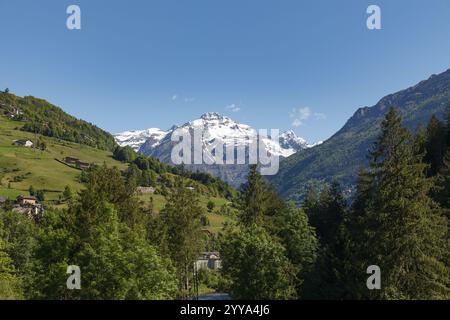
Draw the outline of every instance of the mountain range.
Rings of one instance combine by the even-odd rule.
[[[279,144],[274,144],[266,138],[265,145],[267,151],[281,157],[280,169],[277,175],[267,177],[273,183],[283,197],[298,202],[303,198],[309,185],[316,183],[339,181],[348,197],[352,195],[355,189],[358,171],[367,165],[367,154],[379,131],[381,122],[390,107],[395,107],[402,116],[404,126],[414,133],[419,125],[426,125],[433,113],[442,118],[450,99],[450,69],[440,74],[434,75],[407,89],[383,97],[375,106],[359,108],[340,130],[327,140],[313,145],[308,143],[291,131],[280,134]],[[213,112],[203,114],[200,118],[186,123],[181,126],[174,126],[167,131],[155,128],[139,131],[127,131],[114,136],[118,144],[122,146],[128,145],[141,153],[157,158],[164,162],[170,163],[170,156],[173,143],[170,138],[173,131],[178,128],[183,128],[191,131],[196,128],[202,126],[206,129],[203,143],[207,144],[214,139],[218,139],[225,143],[245,144],[244,137],[255,130],[249,126],[238,123],[226,116]],[[238,165],[189,165],[186,169],[204,171],[219,177],[237,187],[244,181],[248,170],[248,166]]]
[[[215,112],[209,112],[200,116],[200,118],[190,121],[180,126],[176,125],[165,131],[158,128],[152,128],[145,130],[127,131],[114,135],[117,142],[120,146],[129,146],[140,153],[157,158],[166,163],[171,163],[171,152],[173,145],[171,138],[173,132],[177,129],[183,129],[192,132],[197,129],[201,129],[203,133],[202,142],[202,147],[205,148],[220,141],[225,146],[231,146],[234,148],[241,146],[248,147],[249,141],[248,137],[256,135],[256,130],[248,125],[236,122],[231,118]],[[288,157],[297,152],[312,147],[303,138],[299,137],[291,130],[279,134],[279,143],[275,143],[268,137],[262,139],[266,151],[273,155],[284,158]],[[236,187],[244,182],[248,168],[246,165],[208,165],[186,165],[187,169],[195,171],[197,170],[213,174],[221,178]]]

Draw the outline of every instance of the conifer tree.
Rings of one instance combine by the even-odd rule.
[[[436,198],[443,208],[450,210],[450,147],[446,153],[439,173],[437,179],[437,189],[436,194],[437,192]]]
[[[445,110],[444,114],[446,129],[446,146],[449,147],[450,147],[450,102],[448,102],[448,103]]]
[[[273,223],[270,218],[273,218],[279,212],[285,208],[285,204],[279,197],[273,187],[267,184],[267,183],[258,171],[256,165],[251,165],[249,173],[247,177],[247,181],[241,188],[239,203],[240,205],[240,211],[239,221],[244,225],[249,225],[253,224],[264,225],[268,228],[273,228]]]
[[[305,212],[308,216],[311,219],[313,215],[317,213],[318,206],[319,202],[319,196],[320,194],[318,188],[316,184],[310,184],[307,189],[306,195],[305,198],[302,203],[302,207]]]
[[[425,174],[426,166],[422,161],[423,155],[417,154],[412,136],[401,124],[401,119],[393,107],[387,114],[381,125],[381,132],[370,153],[370,166],[361,176],[356,199],[347,227],[351,242],[348,248],[348,255],[352,268],[350,272],[356,275],[352,288],[354,297],[364,297],[390,299],[436,299],[449,297],[449,272],[444,262],[447,248],[447,220],[442,215],[437,205],[428,195],[432,184]],[[382,289],[370,291],[366,288],[366,268],[371,265],[376,265],[381,268],[382,282]]]
[[[426,132],[426,136],[425,147],[426,151],[424,159],[426,163],[430,165],[427,171],[428,176],[435,176],[438,172],[442,163],[445,151],[446,145],[446,129],[444,124],[434,115],[430,119]]]
[[[258,224],[262,223],[268,200],[267,188],[265,183],[261,175],[257,171],[257,166],[253,164],[250,168],[250,171],[247,178],[247,182],[242,186],[241,191],[240,203],[241,209],[241,213],[239,218],[240,222],[244,225],[250,225],[254,223]]]
[[[165,228],[165,234],[164,238],[168,240],[166,244],[170,256],[176,267],[183,295],[185,298],[190,287],[189,283],[192,275],[194,261],[201,250],[201,223],[200,219],[204,212],[203,208],[199,202],[198,194],[194,191],[187,188],[182,178],[179,176],[175,182],[175,187],[172,194],[168,198],[167,204],[160,214]]]
[[[323,244],[328,244],[334,241],[339,228],[341,226],[346,210],[347,205],[342,193],[339,183],[333,182],[331,186],[326,186],[320,194],[315,211],[311,218],[311,225],[316,228],[317,235]]]
[[[311,275],[315,263],[317,258],[319,246],[314,228],[309,224],[308,217],[302,209],[292,207],[288,207],[280,212],[277,216],[275,221],[275,225],[277,229],[276,237],[280,239],[283,246],[286,250],[286,256],[296,269],[296,279],[295,283],[297,296],[301,297],[305,296],[306,287],[305,283]]]
[[[347,212],[347,205],[340,186],[337,182],[333,182],[331,186],[325,186],[322,190],[314,207],[311,217],[311,224],[316,230],[320,245],[318,256],[314,271],[307,277],[306,288],[306,294],[308,298],[333,299],[341,299],[346,296],[345,285],[345,270],[344,222]]]

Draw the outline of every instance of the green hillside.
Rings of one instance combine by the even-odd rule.
[[[77,143],[20,130],[20,122],[12,120],[8,116],[0,115],[0,196],[14,199],[20,195],[29,195],[28,189],[31,185],[36,190],[45,190],[44,204],[48,206],[65,206],[65,203],[58,200],[62,195],[65,187],[69,186],[73,193],[80,190],[84,187],[80,180],[81,170],[63,163],[61,160],[66,157],[74,157],[91,164],[101,165],[105,164],[111,167],[115,166],[125,172],[129,165],[123,162],[115,160],[112,152]],[[216,234],[222,227],[223,223],[232,219],[232,214],[225,215],[219,211],[230,201],[218,195],[200,182],[192,180],[191,184],[196,187],[200,194],[201,201],[205,208],[208,202],[212,201],[215,205],[213,212],[207,214],[209,225],[205,228]],[[167,199],[160,193],[162,189],[171,189],[161,183],[155,188],[158,194],[144,195],[140,196],[144,206],[153,203],[153,209],[157,213],[163,208]],[[13,145],[13,140],[21,140],[42,141],[46,146],[45,150]],[[176,175],[171,173],[164,173],[165,179],[173,180]]]
[[[81,171],[57,161],[56,159],[60,160],[67,156],[75,157],[87,162],[100,165],[105,163],[109,166],[116,166],[121,169],[125,169],[126,165],[113,159],[111,152],[97,149],[84,145],[49,137],[45,137],[31,133],[18,130],[16,121],[12,121],[3,116],[0,116],[0,195],[15,196],[26,193],[30,185],[37,189],[45,189],[49,200],[55,200],[68,184],[74,190],[80,190],[82,185],[78,180]],[[28,139],[34,142],[36,137],[41,140],[45,141],[46,146],[46,150],[42,150],[13,145],[13,140]]]
[[[450,69],[440,75],[434,75],[414,86],[383,98],[374,107],[366,107],[358,109],[341,130],[321,145],[306,150],[293,155],[281,162],[279,173],[269,180],[276,186],[283,197],[299,201],[304,197],[308,185],[312,183],[329,182],[336,180],[341,183],[347,195],[351,196],[355,188],[356,179],[358,170],[367,164],[367,153],[379,131],[379,124],[391,106],[396,108],[402,117],[405,126],[412,131],[416,130],[419,124],[426,125],[434,113],[442,119],[444,111],[450,100]]]
[[[112,135],[94,125],[83,120],[78,119],[66,113],[60,108],[44,100],[30,96],[20,97],[10,93],[0,92],[0,113],[8,117],[16,123],[16,127],[23,131],[41,134],[45,136],[58,138],[69,141],[91,146],[99,149],[108,150],[112,150],[116,145],[115,141]]]

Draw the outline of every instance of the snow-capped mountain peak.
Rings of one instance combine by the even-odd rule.
[[[211,149],[219,145],[225,146],[225,150],[234,149],[238,147],[243,147],[247,150],[248,146],[254,141],[258,131],[248,125],[237,122],[227,116],[221,114],[216,112],[209,112],[203,114],[197,119],[187,122],[181,126],[177,125],[172,126],[169,130],[165,131],[155,128],[145,130],[129,131],[115,135],[116,140],[120,146],[129,146],[143,154],[156,158],[165,163],[172,164],[171,154],[173,149],[174,143],[171,138],[175,130],[180,129],[191,134],[201,129],[202,139],[201,143],[203,150]],[[297,136],[294,131],[290,130],[279,134],[279,141],[273,140],[269,137],[261,137],[266,151],[273,156],[288,157],[295,153],[307,148],[312,147],[302,138]],[[248,165],[222,165],[190,164],[190,169],[194,171],[198,170],[204,172],[208,172],[226,181],[235,187],[239,187],[245,180],[246,173],[248,169]],[[208,151],[202,155],[212,161],[211,155]],[[269,129],[267,134],[272,134]]]
[[[222,121],[225,119],[231,119],[223,115],[216,112],[208,112],[201,115],[200,119],[202,119],[206,121],[212,121],[216,120],[218,121]]]
[[[150,144],[155,148],[161,140],[171,131],[164,131],[158,128],[150,128],[145,130],[141,130],[127,131],[120,133],[114,135],[116,142],[121,146],[128,146],[132,147],[137,152],[146,141],[150,141]]]
[[[199,128],[203,130],[203,143],[208,144],[212,141],[220,141],[225,145],[247,145],[250,138],[256,136],[257,130],[248,125],[239,123],[228,117],[216,112],[208,112],[201,115],[200,118],[190,121],[181,126],[172,126],[169,130],[165,131],[157,128],[151,128],[146,130],[128,131],[121,133],[115,135],[116,140],[120,146],[130,146],[135,150],[146,154],[159,156],[158,147],[170,143],[171,133],[179,127],[191,131]],[[303,149],[310,147],[304,139],[296,135],[294,131],[290,130],[279,135],[279,143],[274,142],[268,137],[263,139],[264,144],[269,152],[274,155],[283,157],[287,157]]]
[[[293,130],[289,130],[279,135],[279,143],[282,148],[289,149],[299,150],[303,149],[308,148],[308,144],[306,140],[302,138],[297,136],[295,132]]]

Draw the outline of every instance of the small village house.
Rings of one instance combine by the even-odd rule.
[[[18,204],[23,205],[36,205],[37,203],[37,198],[33,196],[19,196],[16,201]]]
[[[90,167],[90,163],[82,161],[80,161],[80,160],[76,162],[76,167],[80,169],[88,169]]]
[[[65,162],[68,164],[76,164],[79,160],[80,162],[80,159],[72,157],[65,157],[64,159],[64,163]]]
[[[221,268],[221,263],[220,256],[219,252],[200,252],[195,263],[196,270],[205,269],[207,268],[213,270],[217,270]]]
[[[22,110],[20,108],[12,106],[10,106],[4,103],[0,102],[0,106],[6,109],[5,114],[5,115],[11,119],[20,118],[23,114]]]
[[[34,145],[32,141],[30,140],[14,140],[13,143],[13,145],[17,146],[21,146],[30,148]]]
[[[25,215],[36,222],[40,222],[44,214],[44,210],[43,205],[39,203],[35,197],[29,196],[21,196],[17,197],[16,202],[12,210],[17,213]]]
[[[141,187],[141,186],[136,188],[136,192],[140,194],[153,194],[155,191],[156,190],[152,187]]]
[[[65,157],[64,160],[65,163],[68,164],[72,164],[76,166],[77,168],[82,169],[87,169],[90,167],[90,163],[86,162],[74,157]]]

